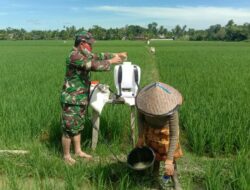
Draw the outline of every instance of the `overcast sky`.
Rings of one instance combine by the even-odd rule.
[[[148,23],[156,22],[160,25],[170,29],[178,24],[182,26],[186,24],[188,28],[203,29],[207,28],[211,25],[218,24],[225,25],[232,18],[237,24],[250,23],[250,0],[192,0],[120,0],[39,0],[0,0],[0,29],[4,29],[8,27],[30,30],[37,29],[43,30],[54,29],[61,29],[65,26],[85,27],[87,29],[94,25],[98,25],[107,28],[122,27],[126,25],[138,25],[146,27]]]

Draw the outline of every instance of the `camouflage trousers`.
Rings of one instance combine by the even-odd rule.
[[[77,135],[83,130],[84,126],[84,121],[86,110],[86,106],[82,105],[76,105],[66,104],[62,104],[62,126],[63,134],[68,137],[71,137]]]

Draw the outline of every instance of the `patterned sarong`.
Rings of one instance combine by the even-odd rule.
[[[159,128],[153,128],[145,126],[145,140],[146,144],[154,150],[156,156],[156,160],[159,161],[165,161],[167,158],[167,154],[169,147],[170,136],[169,133],[169,127]],[[178,141],[174,154],[174,158],[175,160],[179,158],[183,155],[183,153],[180,146],[180,144]]]

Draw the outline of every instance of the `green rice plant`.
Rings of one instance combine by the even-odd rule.
[[[161,80],[177,88],[182,94],[184,98],[184,103],[180,110],[181,126],[184,129],[192,150],[199,154],[207,153],[213,155],[224,153],[232,153],[236,150],[240,150],[249,149],[249,133],[250,126],[248,114],[250,112],[249,105],[249,99],[250,91],[248,87],[249,81],[249,63],[250,59],[248,55],[250,48],[249,44],[241,43],[206,42],[159,42],[154,44],[156,48],[156,60],[159,67],[160,76]]]
[[[20,189],[21,185],[22,184],[18,183],[18,176],[14,168],[9,168],[8,166],[7,171],[7,178],[8,180],[7,185],[7,189],[16,190]]]
[[[0,41],[1,58],[0,67],[1,72],[0,87],[0,135],[0,149],[24,149],[29,151],[29,155],[0,155],[0,182],[2,178],[7,189],[27,189],[24,182],[28,182],[33,189],[142,189],[151,185],[150,177],[135,173],[127,168],[126,164],[117,164],[107,146],[117,155],[126,155],[132,148],[130,138],[130,108],[126,105],[106,105],[102,112],[99,141],[96,151],[91,153],[90,147],[92,127],[90,120],[86,120],[83,135],[82,148],[101,160],[91,163],[78,159],[75,166],[69,167],[62,161],[60,120],[61,110],[59,99],[65,71],[65,58],[74,42],[65,44],[60,41]],[[98,41],[93,49],[97,52],[104,51],[114,52],[127,51],[129,56],[129,61],[140,66],[142,70],[141,87],[159,80],[177,88],[184,95],[184,103],[180,110],[181,136],[187,139],[179,139],[185,143],[185,150],[197,153],[194,158],[188,155],[180,165],[184,168],[189,167],[190,171],[181,170],[184,183],[184,189],[199,189],[200,183],[210,189],[222,188],[233,189],[246,189],[249,185],[249,173],[246,169],[249,164],[249,146],[250,142],[249,133],[250,125],[249,114],[249,68],[250,58],[248,54],[250,47],[248,43],[196,42],[158,42],[153,44],[156,48],[156,54],[152,55],[144,42],[124,41]],[[92,73],[91,78],[109,86],[115,91],[112,67],[110,72]],[[201,157],[196,155],[211,156],[215,158],[215,162],[205,162],[199,165],[200,170],[205,170],[205,175],[192,170]],[[229,157],[229,161],[223,159],[218,161],[217,156]],[[186,160],[192,160],[191,165],[186,166]],[[197,176],[201,176],[198,181],[194,180]],[[89,109],[89,117],[91,117],[91,109]]]
[[[69,168],[68,167],[68,172],[66,172],[65,180],[66,188],[68,190],[75,190],[76,188],[76,183],[77,179],[72,174],[69,170],[71,169]]]
[[[225,176],[227,175],[223,169],[223,165],[222,163],[217,161],[213,161],[206,166],[207,168],[205,175],[205,185],[207,190],[219,189],[223,190],[224,189],[229,189],[229,185],[225,183],[227,182],[226,181],[228,177],[229,176]]]
[[[249,159],[250,155],[249,151],[243,151],[238,153],[237,157],[234,162],[233,160],[232,167],[232,180],[230,186],[231,184],[232,189],[236,189],[247,190],[250,186],[250,173],[249,169],[250,161]]]
[[[60,92],[63,81],[65,66],[65,59],[70,49],[71,44],[63,44],[59,41],[50,42],[36,41],[30,42],[1,42],[1,52],[6,52],[1,57],[1,62],[0,67],[2,75],[0,86],[5,91],[1,91],[1,98],[0,103],[1,107],[0,118],[3,125],[0,130],[5,138],[0,139],[2,147],[12,147],[18,144],[22,144],[31,140],[39,138],[41,134],[49,134],[51,141],[58,141],[57,137],[60,132],[60,114],[61,110],[59,100]],[[144,73],[149,72],[151,66],[147,54],[144,60],[145,49],[140,42],[123,42],[113,42],[111,46],[109,42],[98,42],[96,46],[96,51],[108,51],[112,52],[127,51],[129,55],[129,59],[135,64],[141,66]],[[102,123],[108,122],[115,127],[111,130],[115,137],[119,133],[124,133],[124,131],[129,125],[129,112],[125,106],[121,110],[116,106],[108,108],[103,112],[102,119]],[[113,90],[114,88],[113,72],[92,73],[92,80],[100,80],[101,83],[110,85]],[[145,85],[150,80],[146,75],[142,75],[142,85]],[[117,127],[114,119],[110,118],[119,118],[119,124],[124,126]],[[118,109],[120,113],[126,113],[123,118],[120,114],[116,115]],[[13,51],[10,51],[15,47],[15,56],[12,56]]]
[[[128,175],[126,175],[121,178],[123,179],[120,179],[120,183],[118,187],[116,188],[122,190],[126,190],[131,188],[130,185],[130,180]]]
[[[223,189],[228,190],[232,189],[233,190],[235,189],[246,190],[249,188],[249,184],[250,174],[249,170],[247,169],[250,163],[249,162],[249,153],[245,152],[240,152],[237,154],[235,159],[227,159],[225,158],[215,159],[206,163],[205,176],[204,182],[207,190],[214,189]]]
[[[95,182],[97,185],[96,189],[99,190],[101,190],[105,188],[106,186],[106,182],[105,182],[103,177],[103,173],[101,172],[98,176]]]

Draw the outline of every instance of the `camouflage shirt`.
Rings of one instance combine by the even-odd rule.
[[[74,47],[69,55],[66,59],[66,72],[63,86],[61,96],[61,103],[76,105],[84,105],[88,104],[88,98],[90,82],[90,77],[89,75],[90,71],[101,71],[110,70],[110,63],[106,60],[115,56],[111,53],[102,53],[96,54],[92,53],[85,49],[81,51]]]

